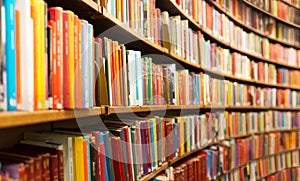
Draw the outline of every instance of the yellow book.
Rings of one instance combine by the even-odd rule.
[[[43,1],[39,0],[31,0],[31,18],[33,19],[34,29],[34,78],[35,76],[34,83],[34,108],[35,110],[44,109],[46,108],[46,92],[45,87],[46,89],[45,78],[46,75],[45,70],[45,18],[44,9],[45,4]]]
[[[184,148],[184,141],[185,143],[184,136],[184,122],[182,117],[178,118],[178,120],[180,124],[180,144],[179,146],[181,155],[179,156],[181,156],[185,153]]]
[[[75,99],[74,82],[74,47],[74,13],[71,11],[67,11],[68,15],[69,31],[69,60],[70,80],[70,108],[75,108],[74,97]]]
[[[114,85],[116,92],[117,95],[115,95],[116,97],[116,102],[117,100],[116,104],[117,106],[121,106],[122,105],[121,96],[122,98],[121,91],[122,93],[121,89],[120,84],[121,86],[120,77],[120,73],[121,75],[120,68],[121,70],[120,65],[119,49],[119,45],[117,41],[115,41],[113,42],[114,46],[113,44],[114,50],[113,50],[115,53],[115,60],[113,60],[115,63],[115,71],[116,73],[113,81],[114,83],[113,87]]]
[[[188,117],[187,117],[185,118],[184,118],[186,122],[187,137],[185,138],[187,138],[186,143],[187,141],[187,152],[191,151],[191,148],[190,150],[191,146],[191,139],[189,138],[191,138],[190,134],[191,136],[190,127],[190,121]]]
[[[233,136],[232,123],[232,115],[230,115],[228,116],[229,120],[228,123],[229,121],[229,135],[232,136]]]
[[[116,0],[116,16],[118,20],[122,21],[122,14],[121,1],[123,0]]]
[[[73,160],[74,166],[73,164],[74,172],[74,181],[83,181],[85,180],[84,169],[84,164],[83,141],[83,137],[79,136],[77,137],[73,137]]]

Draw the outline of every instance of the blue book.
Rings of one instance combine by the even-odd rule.
[[[178,136],[178,124],[176,123],[173,124],[174,136],[174,154],[176,158],[178,155],[178,150],[179,152],[178,145],[178,138],[177,140]]]
[[[196,96],[195,94],[196,98],[196,105],[200,105],[200,75],[199,74],[195,74],[196,88]]]
[[[103,132],[103,133],[105,152],[105,156],[106,162],[108,173],[108,177],[106,177],[109,181],[113,181],[115,180],[114,175],[113,163],[112,158],[113,160],[112,156],[111,141],[110,136],[110,132],[108,131],[107,131]]]
[[[86,50],[85,43],[86,45],[85,35],[84,31],[86,30],[86,27],[84,22],[81,23],[82,33],[83,31],[82,36],[82,63],[81,61],[82,65],[82,104],[83,108],[86,108],[85,104],[86,96],[85,91],[86,93],[85,88],[86,90],[85,84],[86,86],[85,79],[85,58],[87,53]]]
[[[94,64],[93,57],[93,49],[91,48],[89,48],[93,46],[92,37],[93,39],[93,26],[90,24],[88,24],[88,57],[88,93],[89,91],[88,96],[89,96],[88,100],[89,104],[88,104],[90,109],[91,108],[93,107],[93,89],[94,85],[93,78],[93,68]]]
[[[149,121],[150,125],[150,132],[151,144],[152,160],[152,170],[155,170],[156,168],[155,151],[156,153],[155,146],[154,134],[157,134],[155,133],[154,132],[153,126],[153,121]]]
[[[104,149],[104,165],[105,169],[104,167],[105,171],[105,180],[108,181],[109,181],[108,170],[106,158],[106,154]],[[100,132],[100,143],[103,143],[104,145],[104,137],[102,132]]]
[[[15,31],[15,0],[4,0],[3,3],[5,10],[5,14],[6,30],[5,28],[6,34],[5,54],[6,58],[4,64],[5,66],[6,64],[6,75],[7,73],[6,79],[7,85],[6,83],[7,105],[7,110],[11,111],[15,111],[16,109],[16,51],[15,46],[16,48]]]

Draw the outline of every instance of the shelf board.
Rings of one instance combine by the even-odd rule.
[[[243,0],[244,3],[253,8],[273,18],[281,22],[294,27],[299,29],[300,27],[300,25],[295,24],[286,20],[280,18],[274,15],[269,12],[268,12],[265,10],[258,7],[247,0]]]
[[[298,9],[296,10],[300,10],[300,7],[294,5],[290,3],[285,1],[286,0],[279,0],[282,2],[292,7]]]
[[[261,181],[263,179],[273,175],[281,171],[292,168],[300,168],[300,164],[299,166],[294,166],[286,168],[281,169],[276,171],[277,172],[270,173],[260,178],[256,179],[257,181]]]
[[[199,111],[212,111],[210,110],[219,111],[226,111],[224,110],[233,111],[262,111],[267,110],[290,111],[300,111],[300,108],[291,108],[269,107],[243,106],[211,106],[189,105],[155,105],[151,106],[108,106],[98,107],[90,109],[74,110],[50,110],[27,112],[20,111],[10,112],[0,112],[0,129],[22,126],[37,124],[55,122],[70,119],[80,118],[93,116],[108,115],[112,115],[120,113],[124,114],[129,113],[139,113],[157,111],[157,112],[180,111],[178,110],[194,113],[199,113]],[[285,129],[281,131],[286,131]]]
[[[17,112],[1,112],[0,115],[0,129],[15,127],[22,126],[37,124],[53,122],[70,119],[80,118],[84,117],[95,116],[101,115],[104,111],[104,109],[100,107],[98,108],[89,109],[75,110],[47,110],[41,111],[25,112],[21,112],[15,111]]]
[[[227,16],[233,21],[241,27],[242,27],[249,30],[254,32],[259,35],[269,39],[275,42],[277,42],[284,45],[292,47],[299,49],[300,47],[300,45],[294,45],[294,44],[283,41],[268,35],[260,31],[259,31],[252,27],[248,25],[245,25],[245,23],[235,17],[218,4],[212,0],[209,0],[209,4],[210,3],[218,10],[223,13]]]
[[[256,158],[248,161],[245,163],[239,165],[232,168],[227,171],[226,171],[219,176],[218,177],[218,178],[235,170],[247,165],[248,164],[254,161],[255,161],[266,158],[273,156],[274,156],[285,153],[290,152],[297,151],[295,150],[300,150],[300,148],[297,148],[293,149],[281,151],[277,153],[270,154],[265,156]]]
[[[159,173],[168,168],[168,166],[169,166],[167,162],[166,162],[162,164],[162,166],[155,170],[155,171],[148,174],[139,179],[139,181],[147,181],[153,178],[159,174]]]
[[[197,31],[198,30],[200,30],[206,36],[210,39],[216,42],[222,46],[226,48],[228,48],[252,58],[266,62],[289,68],[294,69],[300,70],[300,67],[297,67],[280,62],[279,62],[262,57],[254,54],[255,53],[250,53],[231,45],[231,44],[219,38],[214,35],[207,29],[200,25],[192,19],[192,17],[187,14],[174,2],[170,0],[164,0],[157,5],[164,10],[168,11],[172,15],[180,15],[182,20],[183,19],[187,19],[189,22],[190,27]],[[246,26],[244,23],[237,19],[221,7],[216,3],[212,1],[210,2],[220,11],[221,11],[229,17],[234,21],[240,26],[242,26],[260,35],[273,40],[277,40],[268,36],[249,26]],[[169,54],[175,58],[179,56],[177,56],[172,53]],[[281,41],[278,40],[279,43],[286,44],[285,42]],[[295,47],[294,45],[288,44],[288,46],[293,46]],[[300,47],[296,46],[296,48],[300,48]],[[181,61],[184,62],[189,62],[187,61]],[[178,58],[179,60],[183,58]]]
[[[105,107],[106,113],[104,113],[108,115],[110,114],[127,113],[128,113],[135,112],[133,113],[144,112],[161,111],[169,110],[167,105],[156,105],[154,106],[107,106]]]
[[[92,16],[100,14],[101,12],[100,6],[95,2],[91,0],[67,0],[69,1],[63,0],[45,0],[45,1],[48,5],[48,7],[57,7],[57,6],[61,7],[65,10],[70,10],[74,12],[81,18],[86,19],[86,18],[88,19]]]

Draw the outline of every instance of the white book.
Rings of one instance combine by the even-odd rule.
[[[134,52],[132,50],[128,50],[127,57],[128,65],[127,63],[128,69],[128,74],[129,98],[129,106],[136,105],[136,87],[135,75],[136,69],[135,65]]]
[[[21,94],[21,105],[19,105],[19,110],[29,111],[33,111],[34,99],[34,69],[33,46],[33,21],[31,18],[31,9],[30,0],[16,0],[16,9],[19,10],[20,14],[20,60]]]
[[[141,53],[140,51],[136,51],[137,70],[138,71],[136,75],[137,75],[136,79],[137,85],[137,92],[138,90],[137,104],[140,106],[144,105],[143,104],[143,99],[144,101],[143,95],[144,97],[143,92],[144,91],[143,88],[144,75],[143,62],[144,62],[142,58]]]

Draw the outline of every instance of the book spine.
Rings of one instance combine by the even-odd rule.
[[[4,0],[3,3],[5,10],[5,24],[6,22],[5,29],[6,40],[5,47],[5,56],[6,74],[6,82],[7,82],[6,86],[7,106],[7,110],[11,111],[15,111],[17,109],[16,90],[16,39],[15,34],[16,36],[15,23],[15,1],[13,0]]]

